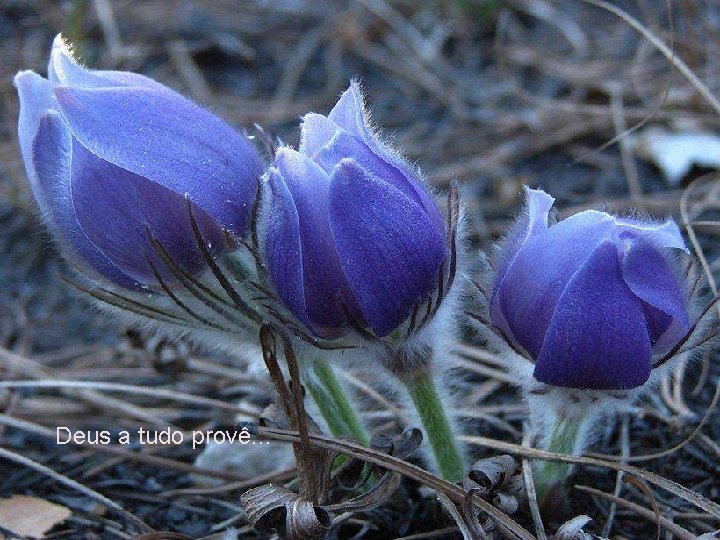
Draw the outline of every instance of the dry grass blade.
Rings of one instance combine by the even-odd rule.
[[[467,517],[460,511],[456,505],[448,496],[443,493],[438,493],[437,496],[445,509],[453,518],[465,540],[486,540],[487,536],[480,523],[475,519],[469,523]]]
[[[611,93],[611,107],[613,114],[613,121],[616,131],[616,135],[615,139],[618,139],[622,162],[623,167],[631,199],[636,200],[642,196],[642,188],[640,182],[636,163],[631,153],[631,150],[626,135],[632,131],[626,129],[625,118],[623,108],[623,99],[618,89],[615,87]],[[661,106],[664,101],[667,91],[666,91],[660,105]],[[632,130],[638,129],[636,125]],[[643,121],[638,125],[643,125]]]
[[[720,103],[715,97],[704,83],[700,80],[683,60],[674,55],[673,50],[664,43],[639,21],[620,8],[608,3],[603,0],[581,0],[584,2],[606,10],[614,14],[619,17],[630,26],[641,34],[668,59],[675,68],[680,72],[714,109],[716,113],[720,114]]]
[[[540,512],[532,471],[532,465],[529,459],[522,458],[522,470],[525,488],[527,493],[528,500],[535,529],[538,540],[546,540],[544,526]],[[522,445],[529,448],[531,431],[528,422],[523,422],[523,436]]]
[[[715,516],[720,518],[720,505],[693,491],[683,486],[656,474],[633,466],[589,457],[558,454],[530,448],[525,448],[519,445],[482,437],[472,436],[460,436],[461,440],[473,444],[518,455],[524,457],[589,466],[601,467],[632,474],[677,496]]]
[[[671,360],[677,355],[691,352],[704,344],[714,337],[713,333],[706,335],[702,335],[699,340],[692,343],[689,342],[694,338],[697,331],[702,325],[705,318],[711,309],[720,303],[720,297],[716,294],[712,300],[706,304],[702,311],[698,314],[685,335],[674,345],[672,349],[660,358],[653,362],[653,369],[662,366]]]
[[[630,454],[629,433],[629,420],[628,415],[623,415],[621,423],[620,437],[621,451],[622,458],[625,458]],[[617,508],[616,504],[612,503],[607,513],[606,521],[600,534],[603,537],[609,537],[615,520],[616,512]],[[623,476],[623,472],[619,471],[616,474],[613,496],[619,496],[622,490],[623,484],[622,480]],[[623,463],[627,462],[623,459]]]
[[[286,470],[276,471],[251,478],[214,487],[202,488],[187,488],[172,490],[164,493],[165,497],[185,496],[216,495],[233,491],[244,491],[249,489],[269,482],[280,483],[284,483],[289,481],[296,477],[296,468]]]
[[[435,539],[448,537],[450,536],[455,537],[458,531],[457,527],[450,527],[448,528],[438,529],[438,530],[415,534],[408,536],[399,537],[394,540],[435,540]]]
[[[625,129],[624,120],[625,114],[621,96],[615,88],[611,90],[611,97],[610,110],[617,133],[612,139],[603,144],[591,153],[598,154],[619,141],[622,163],[626,173],[631,198],[637,201],[641,196],[637,167],[630,155],[627,140],[627,136],[639,130],[658,114],[666,103],[673,84],[673,73],[672,68],[669,73],[667,83],[664,87],[661,98],[651,111],[629,129]],[[674,25],[670,0],[666,0],[669,27],[671,36],[674,36]],[[669,50],[670,54],[669,59],[672,66],[674,66],[676,57],[674,39]],[[589,154],[575,160],[587,159]]]
[[[682,540],[694,540],[696,536],[685,529],[662,516],[658,515],[653,511],[647,509],[637,504],[620,497],[615,496],[587,486],[577,485],[573,487],[580,491],[592,494],[605,499],[630,510],[642,517],[651,521]]]
[[[649,486],[634,476],[628,476],[623,478],[623,482],[631,484],[638,488],[650,501],[657,521],[658,521],[657,540],[660,540],[661,534],[661,527],[659,521],[661,516],[659,507],[656,499]]]
[[[708,281],[708,285],[716,298],[718,294],[718,289],[712,271],[700,245],[689,215],[688,208],[688,200],[691,192],[697,187],[708,183],[708,179],[700,177],[687,187],[683,192],[680,201],[680,209],[682,220],[693,248],[701,264],[704,273]]]
[[[101,409],[113,410],[157,426],[168,427],[169,423],[161,418],[146,411],[142,408],[116,398],[105,396],[91,390],[83,390],[77,393],[81,399]],[[0,366],[9,368],[10,371],[15,371],[27,376],[39,379],[46,383],[54,379],[40,364],[30,359],[0,347]]]
[[[259,413],[246,408],[222,401],[158,388],[92,381],[55,380],[45,381],[0,381],[0,388],[76,388],[101,390],[140,395],[157,398],[163,398],[185,403],[219,409],[258,419]]]
[[[686,446],[696,438],[707,424],[710,418],[714,412],[720,400],[720,380],[718,380],[712,400],[700,421],[690,434],[679,443],[663,451],[657,453],[623,457],[604,454],[588,454],[601,459],[611,461],[636,462],[645,461],[664,457],[670,455]]]
[[[28,458],[0,447],[0,457],[14,463],[30,468],[63,484],[74,490],[78,491],[86,496],[120,515],[144,532],[153,532],[153,529],[133,514],[129,512],[113,501],[76,481],[56,472],[49,468]]]
[[[228,471],[217,471],[194,466],[186,463],[152,455],[130,451],[120,445],[88,444],[77,444],[71,439],[69,444],[102,453],[109,454],[128,461],[148,464],[167,469],[176,470],[196,475],[243,482],[247,481],[245,476]],[[0,414],[0,425],[14,427],[55,441],[57,437],[56,432],[41,425],[26,421],[20,420],[4,414]]]

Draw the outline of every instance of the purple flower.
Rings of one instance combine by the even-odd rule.
[[[554,199],[544,191],[528,189],[526,209],[507,239],[496,263],[496,273],[490,307],[491,322],[516,346],[523,349],[535,364],[534,379],[554,386],[593,389],[629,389],[643,385],[651,374],[653,356],[666,353],[685,336],[690,327],[685,285],[673,250],[688,251],[677,225],[671,219],[661,224],[645,220],[615,217],[603,212],[585,210],[551,226],[547,220]]]
[[[116,284],[132,288],[155,281],[146,257],[156,258],[147,236],[151,233],[180,265],[192,273],[202,268],[202,260],[190,228],[185,196],[192,202],[199,226],[215,251],[222,244],[221,227],[241,236],[246,230],[262,164],[259,154],[246,137],[238,133],[214,115],[152,79],[129,72],[88,70],[76,63],[59,35],[53,45],[46,79],[31,71],[20,72],[15,79],[20,101],[19,136],[21,150],[33,192],[54,233],[67,252]]]
[[[267,175],[269,198],[264,247],[270,278],[284,304],[312,333],[325,338],[336,338],[344,334],[349,326],[369,327],[378,336],[386,336],[408,317],[412,309],[435,288],[446,252],[444,222],[432,196],[427,192],[418,176],[403,160],[384,145],[370,127],[358,85],[353,83],[328,115],[308,114],[302,119],[300,151],[282,147]]]

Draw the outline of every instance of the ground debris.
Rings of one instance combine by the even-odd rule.
[[[63,522],[72,515],[72,511],[65,507],[42,499],[20,495],[16,495],[7,499],[0,499],[0,531],[5,530],[23,537],[36,538],[43,537],[45,533],[55,526]]]

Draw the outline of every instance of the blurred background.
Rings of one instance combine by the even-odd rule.
[[[106,380],[173,389],[261,406],[269,394],[253,374],[212,370],[224,359],[209,359],[186,347],[153,342],[94,312],[58,279],[63,267],[38,214],[27,183],[16,140],[17,100],[11,79],[20,68],[45,74],[50,44],[61,31],[87,66],[141,72],[189,96],[240,129],[256,124],[290,144],[298,142],[297,118],[308,111],[327,112],[352,77],[362,81],[376,124],[417,162],[441,192],[453,178],[461,183],[467,206],[472,249],[487,248],[503,233],[519,205],[522,184],[545,188],[557,198],[561,216],[588,208],[674,217],[690,228],[693,244],[708,273],[717,273],[720,146],[720,111],[697,91],[700,84],[711,94],[720,95],[720,2],[712,0],[627,0],[601,4],[576,0],[254,0],[36,0],[2,0],[0,10],[0,378]],[[218,523],[243,526],[236,495],[166,495],[194,484],[186,471],[56,446],[40,433],[12,426],[0,421],[0,446],[11,448],[101,491],[156,527],[199,537],[216,532]],[[720,369],[711,350],[693,369],[668,383],[632,416],[610,424],[601,438],[599,452],[649,453],[681,441],[708,410]],[[468,429],[518,443],[524,412],[504,376],[478,343],[468,345],[465,409]],[[106,406],[73,392],[0,391],[0,411],[33,425],[58,423],[133,425],[138,420],[124,401]],[[72,509],[75,517],[57,529],[59,535],[122,534],[122,525],[99,513],[90,499],[49,482],[42,475],[0,462],[0,495],[34,494]],[[680,451],[644,465],[712,499],[719,499],[720,423],[716,414],[700,436]],[[391,538],[432,531],[447,518],[416,501],[368,518],[367,538]],[[697,534],[720,527],[719,522],[696,517],[685,501],[660,498],[663,515],[687,514],[682,524]],[[653,538],[656,526],[620,509],[612,533],[627,538]],[[139,398],[132,405],[177,422],[199,420],[201,413]],[[608,471],[581,471],[599,488],[612,493],[617,478]],[[670,49],[664,54],[612,8],[620,8]],[[578,505],[586,514],[602,516],[611,508],[605,500],[586,497]],[[197,457],[186,449],[167,449],[172,462],[190,463]],[[626,496],[648,504],[642,489],[629,486]],[[698,77],[693,84],[676,64],[680,62]],[[357,523],[347,531],[348,539],[363,528]]]

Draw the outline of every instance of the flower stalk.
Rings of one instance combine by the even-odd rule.
[[[576,455],[582,451],[583,443],[581,436],[584,431],[585,417],[570,415],[568,416],[557,416],[553,421],[550,434],[546,442],[546,450],[554,453]],[[538,500],[542,501],[550,493],[561,487],[565,480],[570,474],[573,468],[572,464],[547,461],[536,462],[533,474]]]
[[[461,452],[458,447],[450,419],[444,407],[429,369],[417,369],[402,377],[402,381],[408,391],[411,398],[419,415],[426,435],[429,441],[439,470],[443,478],[452,482],[458,482],[464,477],[465,467]]]
[[[352,436],[360,443],[366,446],[369,444],[369,438],[346,392],[331,365],[326,360],[322,359],[316,362],[313,367],[313,374],[307,378],[306,385],[318,407],[332,434],[337,437]]]

